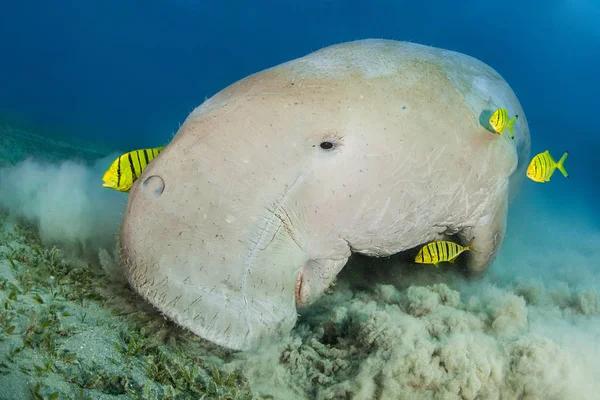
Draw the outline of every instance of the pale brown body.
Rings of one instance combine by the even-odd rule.
[[[382,257],[423,244],[447,234],[456,233],[480,252],[470,256],[468,268],[476,273],[487,269],[504,238],[507,204],[520,185],[529,154],[529,132],[523,111],[509,86],[490,68],[469,56],[415,44],[381,40],[366,40],[333,46],[248,77],[222,90],[191,113],[172,141],[148,167],[131,190],[121,233],[122,261],[131,286],[173,320],[209,340],[229,348],[246,349],[258,343],[262,337],[290,330],[295,324],[298,308],[309,304],[324,292],[353,252]],[[504,106],[521,116],[515,126],[515,140],[488,132],[479,122],[480,112]],[[333,149],[323,150],[319,143],[334,142]]]

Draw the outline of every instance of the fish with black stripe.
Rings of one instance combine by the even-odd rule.
[[[565,152],[557,163],[553,158],[547,149],[545,152],[537,154],[531,161],[526,172],[527,177],[536,182],[544,183],[549,181],[556,169],[559,169],[565,178],[568,178],[568,173],[564,167],[564,163],[569,153]]]
[[[478,252],[470,247],[473,242],[474,237],[467,246],[461,246],[461,245],[450,241],[438,240],[429,243],[422,247],[416,256],[414,262],[422,264],[432,264],[439,268],[439,262],[447,262],[454,263],[458,256],[465,251],[471,251]]]
[[[134,183],[140,176],[149,163],[164,149],[164,146],[153,148],[136,150],[123,154],[116,159],[105,173],[103,177],[103,187],[114,189],[121,192],[128,192]]]
[[[496,109],[489,119],[489,123],[496,133],[503,135],[506,128],[508,128],[511,138],[515,139],[514,138],[514,131],[513,126],[517,119],[518,119],[518,115],[515,115],[513,118],[509,119],[508,110],[505,108]]]

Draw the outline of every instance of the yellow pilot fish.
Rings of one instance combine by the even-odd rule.
[[[461,253],[468,250],[476,252],[478,251],[470,248],[474,239],[472,239],[467,246],[462,246],[456,243],[448,241],[438,240],[429,243],[421,248],[415,258],[415,263],[426,264],[433,264],[439,268],[439,262],[449,262],[453,263]]]
[[[512,119],[509,120],[508,111],[506,108],[498,108],[492,115],[489,120],[489,122],[493,129],[499,134],[503,134],[505,129],[508,128],[511,138],[515,139],[514,138],[514,133],[513,126],[517,119],[519,115],[515,115]]]
[[[557,164],[547,149],[545,152],[537,154],[531,161],[526,172],[527,177],[534,181],[543,183],[548,182],[557,168],[561,171],[565,178],[568,178],[568,173],[564,167],[564,163],[569,153],[565,152]]]
[[[164,145],[156,148],[135,150],[124,154],[118,157],[111,165],[105,173],[103,177],[103,187],[111,188],[123,192],[128,192],[134,183],[139,177],[148,164],[164,149]]]

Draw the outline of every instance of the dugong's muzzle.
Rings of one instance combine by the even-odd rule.
[[[200,154],[195,157],[186,143],[188,136],[183,135],[176,138],[147,168],[131,190],[120,234],[121,258],[128,280],[135,290],[170,318],[202,337],[220,345],[234,349],[247,349],[260,339],[282,332],[289,332],[296,322],[296,288],[300,269],[307,260],[307,255],[299,246],[291,232],[283,227],[282,213],[277,210],[287,189],[281,184],[280,195],[273,195],[273,202],[259,197],[250,197],[247,177],[240,171],[226,175],[219,171],[220,176],[230,176],[237,182],[225,181],[216,182],[216,168],[209,160],[198,167],[197,158],[211,158]]]

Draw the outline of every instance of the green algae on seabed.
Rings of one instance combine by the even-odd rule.
[[[35,230],[16,225],[9,232],[5,227],[6,214],[0,212],[0,314],[0,399],[150,399],[253,399],[248,382],[239,372],[225,373],[221,368],[231,355],[167,321],[127,287],[124,278],[120,281],[111,278],[107,271],[94,271],[91,266],[79,266],[66,263],[57,248],[49,249],[43,246]]]

